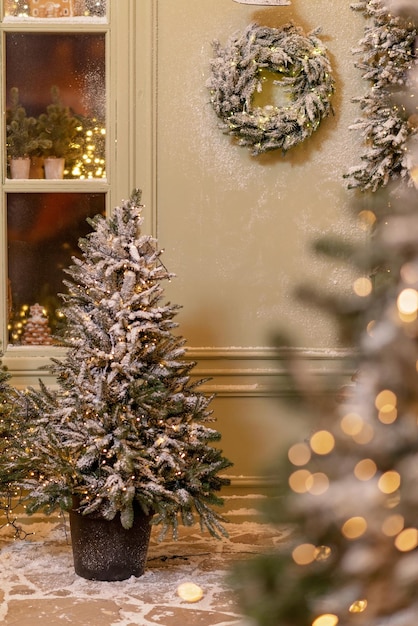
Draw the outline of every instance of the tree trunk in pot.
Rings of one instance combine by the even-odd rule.
[[[70,524],[75,573],[88,580],[117,581],[128,579],[132,576],[139,577],[144,573],[150,537],[152,516],[146,515],[140,506],[136,505],[134,509],[134,522],[132,528],[128,529],[123,528],[118,514],[113,520],[105,520],[100,515],[94,514],[83,515],[73,508],[70,512]]]

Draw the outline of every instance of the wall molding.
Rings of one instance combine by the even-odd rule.
[[[193,379],[208,379],[201,388],[210,393],[223,396],[287,396],[295,394],[288,369],[296,365],[307,375],[320,378],[322,389],[327,389],[331,392],[335,390],[341,382],[352,376],[354,369],[353,361],[354,355],[353,351],[342,349],[319,349],[254,347],[232,347],[214,348],[194,347],[187,351],[187,357],[197,363],[192,373]]]
[[[197,363],[191,372],[192,380],[205,380],[200,389],[204,392],[224,396],[268,396],[275,395],[286,396],[293,393],[289,373],[289,363],[296,363],[310,375],[319,377],[322,386],[331,390],[335,389],[335,380],[340,381],[352,376],[354,351],[339,349],[317,349],[291,348],[279,349],[268,347],[191,347],[186,350],[186,358]],[[48,384],[52,384],[54,380],[50,372],[51,358],[61,358],[66,351],[62,348],[47,349],[40,347],[11,347],[5,353],[3,361],[12,375],[12,381],[18,388],[37,384],[40,377]]]

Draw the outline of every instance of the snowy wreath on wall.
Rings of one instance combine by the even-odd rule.
[[[220,127],[225,133],[235,137],[240,145],[249,147],[253,156],[280,148],[284,152],[311,136],[321,122],[332,110],[331,99],[335,86],[325,46],[317,36],[319,28],[305,36],[302,29],[290,23],[280,28],[269,28],[252,23],[240,34],[233,35],[223,48],[217,40],[214,44],[215,57],[211,63],[212,75],[207,84],[211,94],[211,102],[218,117],[222,120]],[[282,106],[253,106],[254,95],[262,90],[261,73],[266,70],[278,75],[276,83],[287,91],[288,101]]]

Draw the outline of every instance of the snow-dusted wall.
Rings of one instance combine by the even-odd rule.
[[[360,112],[351,100],[365,88],[351,51],[363,34],[364,17],[351,9],[349,0],[292,0],[291,6],[271,7],[250,6],[227,0],[160,0],[155,4],[158,39],[155,62],[157,72],[156,109],[156,182],[155,223],[160,246],[165,248],[164,261],[177,276],[167,288],[168,298],[184,307],[178,317],[180,330],[198,363],[197,374],[212,376],[206,388],[216,393],[215,412],[225,454],[236,464],[231,473],[237,478],[234,484],[249,485],[252,490],[260,481],[254,480],[275,457],[275,452],[291,439],[298,421],[276,397],[290,395],[284,369],[271,352],[272,334],[282,329],[291,334],[313,369],[328,370],[339,360],[337,335],[332,319],[294,299],[293,289],[304,282],[331,289],[351,290],[351,270],[320,258],[311,251],[311,243],[325,233],[346,237],[362,236],[352,218],[350,204],[354,198],[342,176],[349,166],[359,163],[361,137],[348,129]],[[328,48],[337,85],[333,100],[335,115],[326,119],[312,137],[283,156],[278,151],[252,158],[247,148],[239,147],[220,131],[205,84],[210,76],[213,39],[224,44],[231,35],[253,22],[271,27],[279,27],[291,21],[303,28],[306,33],[321,26],[320,36]]]
[[[303,282],[315,283],[335,289],[350,289],[350,276],[346,269],[318,258],[310,249],[311,242],[324,233],[334,233],[342,237],[355,235],[358,227],[352,222],[349,204],[352,198],[342,177],[348,167],[359,162],[360,138],[348,128],[359,112],[350,99],[364,88],[351,51],[363,32],[364,18],[350,8],[350,0],[292,0],[292,6],[270,7],[241,5],[230,0],[175,0],[159,0],[158,4],[157,181],[157,217],[159,242],[166,249],[165,260],[178,277],[170,287],[170,296],[184,307],[179,319],[189,345],[209,347],[263,347],[269,345],[271,333],[282,327],[295,334],[299,346],[321,348],[335,347],[337,341],[331,320],[293,299],[293,288]],[[217,128],[218,120],[209,102],[209,94],[205,84],[210,74],[210,63],[213,53],[211,42],[216,38],[224,44],[230,35],[243,29],[253,21],[271,27],[279,27],[292,20],[307,32],[321,26],[320,36],[328,48],[336,81],[336,92],[333,98],[335,115],[326,119],[312,137],[283,156],[279,151],[252,158],[247,149],[236,145]]]

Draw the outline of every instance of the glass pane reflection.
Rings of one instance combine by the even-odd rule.
[[[37,138],[62,139],[60,147],[61,151],[63,143],[68,146],[65,174],[65,178],[102,178],[106,177],[105,162],[105,136],[106,106],[105,79],[105,35],[101,33],[51,33],[15,32],[6,34],[6,86],[7,130],[12,119],[15,105],[14,96],[18,95],[19,106],[23,108],[27,116],[37,121],[32,132]],[[69,115],[77,120],[77,134],[69,140],[61,130],[56,117],[50,116],[47,136],[41,121],[51,104],[57,101],[64,107]],[[54,153],[54,142],[49,148],[39,147],[29,152],[29,156],[63,156]],[[10,146],[10,137],[7,133],[8,157],[13,156]]]
[[[62,282],[65,277],[63,270],[71,264],[71,257],[79,255],[78,240],[92,230],[85,218],[105,213],[105,194],[61,193],[34,193],[32,194],[8,194],[7,199],[8,267],[9,298],[8,305],[9,316],[8,323],[10,344],[19,345],[29,342],[23,339],[31,307],[36,304],[40,304],[45,311],[52,334],[59,331],[59,319],[55,310],[61,305],[57,294],[66,290]],[[39,344],[47,344],[47,339],[40,339]]]
[[[5,0],[5,15],[15,17],[31,17],[45,19],[45,18],[98,17],[105,17],[107,0]]]

